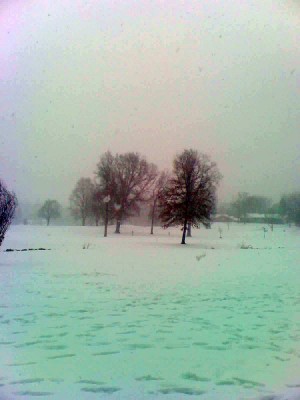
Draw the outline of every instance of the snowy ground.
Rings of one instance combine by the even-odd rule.
[[[57,400],[90,399],[171,399],[199,398],[205,400],[299,398],[300,380],[300,229],[276,226],[264,236],[261,225],[238,225],[214,224],[211,230],[194,230],[186,246],[180,246],[180,231],[173,229],[166,231],[156,228],[154,237],[149,235],[149,228],[124,226],[122,235],[110,234],[108,238],[103,238],[103,229],[94,227],[53,227],[13,226],[8,233],[2,248],[52,248],[46,251],[0,253],[0,400],[41,398]],[[252,245],[253,249],[241,249],[241,244]],[[219,226],[223,229],[223,238],[219,239]],[[275,393],[286,393],[274,398]],[[90,245],[88,249],[83,249],[85,243]]]

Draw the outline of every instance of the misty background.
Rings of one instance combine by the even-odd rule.
[[[152,1],[122,1],[44,0],[36,1],[1,0],[0,5],[1,77],[0,118],[0,136],[1,176],[11,190],[15,191],[21,203],[40,203],[50,197],[68,206],[69,195],[80,177],[93,177],[100,155],[106,151],[119,152],[138,151],[161,168],[170,168],[175,154],[186,148],[192,148],[210,155],[217,164],[223,176],[218,195],[220,201],[229,201],[240,191],[267,196],[278,202],[280,194],[300,190],[300,142],[299,138],[300,108],[300,5],[299,1],[259,0],[166,2]]]

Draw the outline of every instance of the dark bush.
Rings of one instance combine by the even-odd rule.
[[[11,223],[14,215],[17,204],[17,200],[15,194],[8,191],[2,182],[0,180],[0,247],[4,239],[5,235],[5,234]]]

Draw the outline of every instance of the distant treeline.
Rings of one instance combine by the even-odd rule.
[[[159,224],[165,227],[179,225],[185,231],[192,226],[198,227],[201,223],[208,227],[213,217],[216,213],[235,217],[239,222],[261,221],[260,215],[266,216],[265,221],[271,223],[285,222],[300,225],[300,192],[284,194],[278,203],[273,203],[269,197],[240,192],[231,203],[217,205],[217,199],[216,192],[221,175],[215,163],[206,155],[190,149],[185,150],[174,158],[172,171],[159,171],[156,165],[147,161],[146,158],[137,153],[130,152],[122,154],[114,154],[107,152],[100,156],[94,178],[84,177],[79,178],[69,198],[69,207],[63,207],[54,199],[47,199],[42,206],[21,206],[17,208],[14,222],[27,224],[44,222],[48,225],[54,219],[58,225],[71,225],[79,221],[83,225],[115,223],[115,233],[120,233],[121,224],[125,221],[142,225],[150,224],[152,234],[154,225]]]
[[[300,224],[300,192],[296,192],[282,195],[280,201],[273,204],[271,199],[265,196],[253,195],[243,192],[237,195],[233,202],[226,204],[221,204],[218,208],[218,213],[236,217],[241,222],[249,222],[249,220],[255,221],[255,216],[258,221],[260,215],[264,215],[266,222],[275,223],[285,222],[290,224],[293,223],[299,226]]]

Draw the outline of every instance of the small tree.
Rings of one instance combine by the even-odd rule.
[[[82,226],[85,226],[86,221],[87,217],[92,215],[92,207],[93,197],[95,190],[95,186],[90,178],[80,178],[77,183],[71,194],[70,199],[70,207],[72,215],[77,219],[81,218]]]
[[[215,163],[211,162],[209,157],[194,150],[185,150],[180,154],[176,156],[173,165],[173,176],[169,181],[159,198],[160,208],[160,216],[165,228],[172,226],[182,226],[183,233],[181,243],[185,245],[186,232],[188,224],[197,228],[201,222],[206,226],[210,226],[211,215],[215,207],[216,197],[216,189],[221,177]]]
[[[50,221],[53,217],[53,219],[59,218],[61,214],[61,207],[59,203],[55,200],[47,199],[49,200],[46,200],[42,207],[39,209],[38,213],[38,217],[46,219],[47,225],[47,227],[50,223]]]
[[[0,248],[5,236],[5,234],[11,223],[14,215],[17,204],[17,200],[15,194],[8,191],[2,182],[0,180]]]

